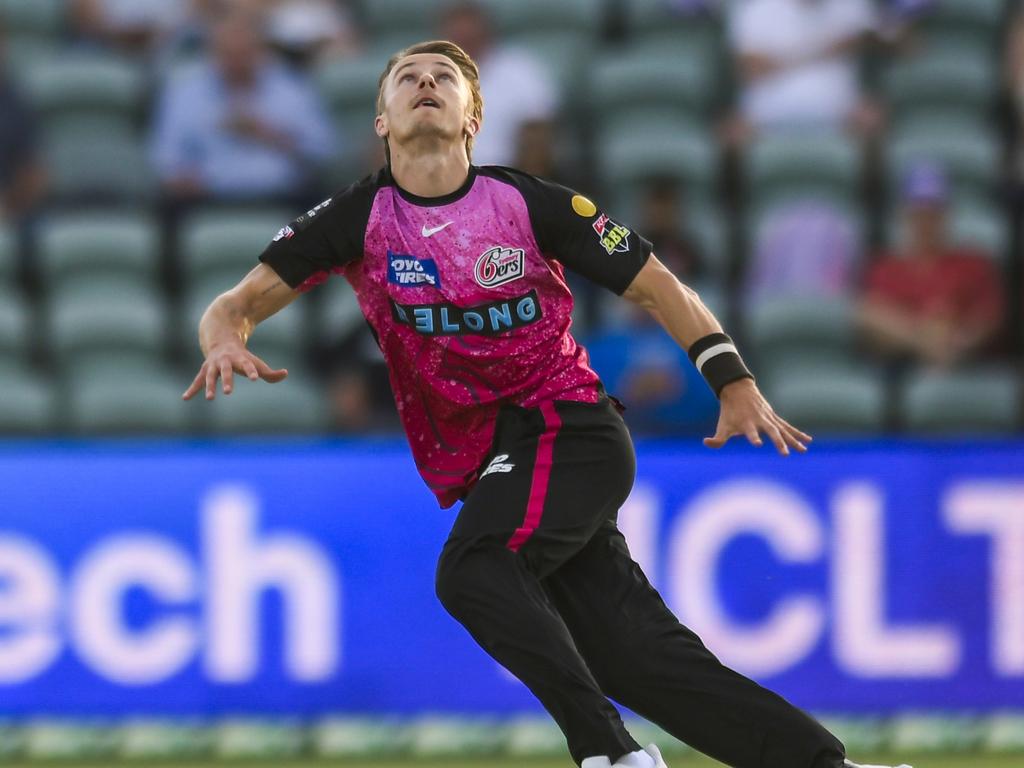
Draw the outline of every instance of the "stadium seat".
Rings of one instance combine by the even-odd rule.
[[[619,53],[598,57],[592,66],[592,76],[587,78],[587,95],[590,114],[603,118],[609,111],[617,112],[639,107],[665,107],[677,110],[682,118],[703,119],[711,103],[715,86],[714,65],[698,52],[675,45],[670,48],[639,46],[632,46]]]
[[[26,35],[20,35],[6,38],[3,47],[3,62],[7,71],[17,83],[19,87],[26,88],[26,80],[30,77],[30,73],[38,66],[44,66],[48,62],[62,54],[58,39],[44,38]]]
[[[322,294],[319,306],[319,315],[315,327],[320,335],[319,342],[328,345],[335,345],[366,325],[353,289],[344,279],[332,278],[320,290]]]
[[[721,26],[713,15],[700,13],[687,13],[674,8],[672,3],[661,0],[630,0],[625,4],[627,25],[637,46],[658,46],[667,43],[698,54],[708,60],[713,60],[721,53],[722,33]]]
[[[954,196],[969,194],[982,197],[993,192],[999,171],[1000,148],[991,128],[975,120],[963,120],[939,124],[923,124],[918,121],[903,124],[897,132],[890,134],[885,143],[891,190],[898,190],[903,176],[908,168],[918,161],[927,161],[941,164],[950,176]],[[891,199],[899,197],[894,194]]]
[[[21,359],[27,355],[31,336],[32,327],[30,309],[22,294],[10,286],[5,287],[0,284],[0,355],[8,359],[12,358]]]
[[[1007,4],[1006,0],[939,0],[920,17],[919,22],[923,32],[929,33],[934,30],[955,29],[972,29],[988,33],[995,37],[1006,18]]]
[[[375,41],[382,36],[407,35],[410,42],[434,38],[435,32],[433,21],[438,18],[446,0],[365,0],[362,4],[362,15],[367,29],[368,39]]]
[[[29,99],[47,122],[58,118],[107,119],[127,121],[129,125],[140,114],[143,103],[145,84],[145,72],[141,65],[130,60],[110,54],[90,52],[64,52],[60,56],[38,62],[25,76],[24,83]]]
[[[24,365],[12,365],[0,361],[0,391],[3,395],[0,399],[0,436],[43,434],[51,431],[56,427],[57,399],[53,384],[47,379],[40,376]]]
[[[563,108],[568,107],[563,113],[564,117],[570,119],[575,115],[574,107],[581,101],[584,91],[580,86],[581,79],[591,62],[594,41],[588,36],[582,36],[575,31],[555,28],[542,28],[540,29],[521,32],[508,40],[509,45],[523,49],[533,54],[548,71],[555,82]]]
[[[108,210],[89,213],[56,214],[45,220],[39,230],[38,250],[42,275],[50,288],[65,280],[77,278],[81,276],[106,274],[155,279],[160,264],[160,232],[153,217],[148,214],[132,210]]]
[[[155,362],[133,362],[114,364],[81,372],[69,372],[65,379],[66,410],[68,427],[75,434],[99,434],[180,433],[190,428],[190,418],[196,412],[181,397],[189,382],[174,369]]]
[[[841,365],[849,360],[855,333],[852,303],[836,299],[800,296],[761,301],[747,308],[745,330],[753,358],[761,362],[788,354],[811,355],[824,364]]]
[[[987,366],[946,373],[921,372],[910,375],[904,383],[901,399],[901,412],[906,428],[915,432],[938,433],[1013,433],[1020,426],[1021,386],[1019,373],[1007,367]]]
[[[636,111],[611,117],[605,120],[597,139],[596,155],[599,174],[606,188],[620,190],[631,185],[636,185],[653,176],[676,178],[686,190],[698,196],[707,194],[714,184],[718,165],[718,146],[706,130],[684,121],[661,119],[645,119]]]
[[[750,194],[756,205],[770,199],[798,191],[803,194],[853,198],[858,191],[861,173],[861,152],[854,141],[839,133],[820,132],[787,131],[766,134],[753,142],[746,161],[746,173]]]
[[[332,58],[320,65],[315,72],[315,82],[330,111],[336,115],[353,110],[373,110],[376,100],[378,79],[386,62],[378,56],[369,56]]]
[[[966,112],[983,113],[992,106],[998,85],[998,78],[993,70],[991,51],[974,46],[962,45],[956,49],[933,47],[919,55],[896,62],[888,69],[883,78],[882,90],[886,100],[897,117],[927,108],[960,108]]]
[[[15,233],[8,227],[0,224],[0,288],[13,283],[17,277],[18,265],[17,241]]]
[[[47,321],[51,351],[58,366],[66,370],[80,366],[88,356],[98,353],[116,353],[124,357],[140,357],[146,359],[157,359],[165,352],[169,329],[169,318],[161,296],[149,281],[141,281],[127,277],[117,278],[106,276],[67,281],[49,294]]]
[[[277,209],[212,209],[200,211],[189,217],[179,228],[179,253],[186,278],[190,281],[200,280],[211,273],[234,269],[235,279],[221,290],[226,290],[257,264],[257,259],[278,231],[302,212]]]
[[[323,392],[308,376],[291,375],[283,382],[274,385],[261,381],[255,382],[241,381],[229,397],[219,396],[211,403],[204,403],[208,410],[203,413],[203,423],[216,433],[313,433],[329,431],[328,407]]]
[[[765,394],[779,415],[794,426],[817,437],[820,431],[826,434],[875,433],[884,428],[886,405],[884,381],[879,373],[863,367],[853,368],[846,365],[832,366],[820,363],[813,367],[791,367],[787,370],[780,370],[763,381]]]
[[[517,0],[513,3],[502,0],[483,0],[490,7],[499,30],[505,35],[513,36],[521,32],[539,29],[559,30],[590,36],[596,35],[604,20],[604,5],[602,0],[559,0],[555,2],[548,0]]]
[[[156,182],[142,140],[126,132],[118,131],[99,133],[90,125],[84,130],[66,130],[49,137],[46,143],[45,157],[50,176],[50,193],[60,202],[79,202],[83,203],[118,202],[136,205],[153,197],[156,190]]]
[[[67,4],[64,0],[0,0],[0,19],[7,34],[13,36],[30,36],[55,38],[61,33],[65,18],[65,8]]]

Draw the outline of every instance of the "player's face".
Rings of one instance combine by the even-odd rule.
[[[436,54],[415,54],[402,59],[390,74],[385,88],[384,111],[376,120],[376,129],[379,136],[387,136],[392,145],[406,143],[417,138],[430,136],[462,143],[466,132],[476,133],[478,122],[468,114],[469,89],[457,67],[447,57]]]

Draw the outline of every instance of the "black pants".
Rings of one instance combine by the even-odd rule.
[[[437,570],[437,594],[447,610],[464,625],[481,646],[532,690],[565,733],[572,758],[578,763],[590,756],[607,755],[613,761],[641,747],[627,732],[609,696],[658,725],[678,739],[728,765],[740,768],[841,768],[845,751],[843,745],[813,718],[774,693],[721,664],[694,633],[679,623],[632,558],[616,525],[617,511],[630,491],[635,476],[635,456],[629,434],[614,404],[606,397],[596,404],[555,401],[534,409],[503,407],[498,422],[491,459],[480,479],[467,496],[442,553]]]

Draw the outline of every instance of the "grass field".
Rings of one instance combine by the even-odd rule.
[[[18,763],[4,763],[4,768],[117,768],[514,768],[572,768],[571,760],[542,760],[507,758],[482,759],[449,758],[442,761],[316,761],[226,760],[190,763],[170,762],[143,763],[124,761],[111,761],[80,763],[57,761]],[[919,755],[905,754],[898,757],[883,755],[852,755],[853,760],[891,766],[903,762],[917,768],[1024,768],[1024,754],[1016,754],[993,756],[968,754],[943,756],[930,753]],[[704,756],[691,756],[669,758],[670,768],[712,768],[723,765]]]

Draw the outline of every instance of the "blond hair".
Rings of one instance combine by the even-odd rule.
[[[480,87],[479,70],[472,58],[459,46],[453,42],[442,40],[435,40],[415,44],[397,52],[388,61],[379,79],[376,111],[379,116],[384,111],[384,85],[389,75],[401,59],[414,54],[435,53],[447,57],[458,67],[469,86],[471,95],[470,114],[482,123],[483,118],[483,101]],[[474,137],[467,133],[465,142],[467,155],[471,162]],[[386,161],[389,166],[391,160],[389,143],[386,136],[384,140]]]

